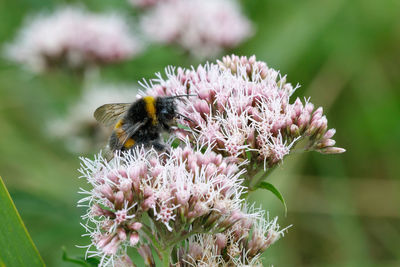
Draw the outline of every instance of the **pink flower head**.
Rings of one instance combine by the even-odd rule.
[[[91,13],[79,8],[73,7],[68,7],[60,9],[49,15],[40,14],[28,20],[20,31],[15,41],[7,46],[6,50],[6,54],[11,60],[25,64],[31,69],[36,72],[40,72],[59,65],[66,65],[71,68],[81,68],[88,65],[99,64],[106,64],[125,60],[139,53],[141,49],[137,38],[131,35],[128,24],[117,14],[109,14],[103,15]]]
[[[163,2],[172,1],[174,0],[128,0],[128,1],[132,6],[142,8],[146,8],[153,7],[153,6]]]
[[[81,193],[88,195],[78,203],[89,208],[87,214],[82,217],[86,220],[85,227],[97,251],[93,253],[100,256],[107,261],[124,254],[127,247],[135,246],[141,241],[140,230],[150,227],[140,220],[145,212],[157,228],[154,234],[161,233],[170,233],[175,236],[184,235],[187,229],[192,229],[199,232],[216,231],[222,230],[227,225],[226,221],[238,210],[240,210],[242,201],[240,197],[244,189],[240,184],[244,181],[238,178],[244,172],[238,170],[236,164],[220,158],[210,147],[204,150],[202,145],[194,149],[187,143],[184,148],[173,149],[167,154],[159,154],[154,149],[146,150],[141,147],[137,147],[125,153],[117,154],[113,160],[109,162],[100,156],[93,160],[82,158],[81,174],[92,187],[89,191],[82,190]],[[224,209],[218,209],[222,202],[224,203]]]
[[[242,14],[236,1],[228,0],[175,0],[171,1],[160,1],[142,20],[142,26],[143,30],[151,40],[165,44],[176,44],[180,46],[185,50],[198,57],[211,57],[220,53],[223,49],[235,47],[250,36],[252,32],[251,25],[247,18]]]
[[[81,190],[87,196],[80,201],[80,205],[87,207],[87,214],[81,217],[85,220],[84,226],[92,241],[87,252],[101,256],[101,266],[116,262],[126,253],[127,248],[135,246],[148,265],[154,265],[152,248],[163,257],[163,261],[182,266],[262,266],[260,259],[262,253],[282,236],[285,229],[280,230],[276,218],[270,221],[261,210],[247,207],[243,200],[246,186],[251,190],[257,188],[266,171],[278,165],[300,140],[304,140],[304,150],[313,150],[325,153],[342,153],[342,149],[333,147],[335,130],[328,129],[326,117],[321,108],[314,109],[314,105],[307,100],[290,99],[296,88],[276,71],[254,57],[238,57],[233,55],[222,60],[189,70],[169,67],[166,71],[167,79],[160,76],[146,84],[147,94],[157,97],[184,95],[176,103],[177,112],[182,115],[174,129],[181,141],[178,147],[171,147],[168,152],[163,153],[135,145],[130,151],[117,152],[113,160],[108,162],[100,156],[92,160],[82,158],[81,173],[91,186],[89,190]],[[177,251],[176,257],[170,257],[170,251]],[[241,175],[247,175],[247,180],[242,179]],[[96,251],[88,250],[93,245]]]
[[[225,56],[221,61],[199,66],[195,69],[167,68],[165,80],[159,73],[147,89],[146,94],[157,96],[189,94],[194,95],[186,101],[182,100],[178,104],[179,112],[188,117],[191,121],[180,120],[180,123],[188,126],[192,129],[191,133],[185,132],[195,140],[211,143],[215,151],[225,156],[237,158],[241,161],[248,159],[252,168],[255,164],[263,162],[264,170],[279,164],[283,159],[300,140],[307,140],[304,150],[313,150],[323,153],[340,153],[345,150],[331,147],[336,143],[331,139],[335,132],[334,128],[328,131],[327,120],[323,113],[321,108],[314,110],[314,106],[307,99],[304,103],[298,98],[291,104],[291,96],[298,86],[293,87],[290,83],[286,83],[286,76],[281,76],[279,72],[269,67],[263,62],[256,60],[255,56],[249,57]],[[184,131],[180,130],[180,136],[184,135]]]
[[[271,245],[281,237],[286,229],[279,229],[276,217],[273,220],[265,219],[265,214],[261,210],[252,208],[244,212],[244,217],[235,223],[234,226],[223,232],[214,235],[204,234],[194,235],[187,240],[187,250],[182,249],[178,262],[183,266],[262,266],[260,259],[261,254]]]

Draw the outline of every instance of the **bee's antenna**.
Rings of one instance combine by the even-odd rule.
[[[195,122],[186,116],[182,114],[178,113],[176,113],[176,114],[184,119],[193,123],[195,123]]]
[[[184,97],[194,96],[198,96],[195,94],[187,94],[185,95],[178,95],[165,97],[165,99],[172,99]]]

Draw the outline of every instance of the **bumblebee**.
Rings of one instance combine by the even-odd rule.
[[[94,115],[95,119],[107,126],[114,126],[113,131],[109,139],[108,148],[113,155],[116,150],[126,151],[137,145],[143,145],[147,147],[151,146],[160,151],[165,151],[165,146],[161,141],[161,132],[165,131],[169,132],[171,128],[171,123],[175,118],[180,117],[190,121],[190,119],[183,115],[178,113],[175,101],[175,98],[191,96],[189,95],[177,95],[179,96],[159,97],[146,96],[132,103],[124,103],[106,104],[101,106],[95,110]]]

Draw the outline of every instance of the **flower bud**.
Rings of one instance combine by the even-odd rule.
[[[320,107],[316,109],[313,114],[313,119],[311,120],[314,120],[314,117],[319,119],[323,114],[323,109],[324,108]]]
[[[264,251],[278,240],[280,239],[281,234],[273,230],[269,230],[266,239],[263,245],[262,246],[261,251],[264,252]]]
[[[119,182],[119,178],[118,177],[114,172],[111,172],[107,174],[107,178],[111,180],[112,182],[117,183]]]
[[[183,149],[183,153],[182,155],[183,159],[186,159],[191,155],[192,151],[189,146],[187,146]]]
[[[133,167],[135,168],[130,168],[128,172],[129,174],[129,178],[133,181],[139,179],[140,172],[140,168],[138,167]]]
[[[126,178],[128,178],[128,175],[126,169],[122,169],[124,168],[118,170],[119,175],[121,175],[121,177]]]
[[[180,190],[176,192],[176,194],[177,204],[182,205],[182,206],[187,205],[190,197],[190,192],[186,190]]]
[[[91,209],[91,212],[93,216],[100,216],[105,215],[104,213],[105,209],[104,211],[98,204],[94,204]]]
[[[118,191],[115,195],[115,199],[114,204],[116,209],[121,209],[123,205],[124,201],[124,193],[122,191]]]
[[[200,245],[193,243],[194,244],[190,244],[189,249],[189,253],[191,258],[195,260],[201,259],[202,255],[203,255],[203,251]]]
[[[297,117],[300,116],[301,113],[303,109],[303,105],[300,99],[298,97],[295,101],[294,106],[294,110]]]
[[[215,174],[216,174],[217,170],[217,167],[213,164],[209,164],[206,168],[206,177],[208,177],[208,178]]]
[[[142,226],[142,223],[138,222],[134,222],[130,224],[128,224],[128,228],[131,230],[136,231],[140,230]]]
[[[293,124],[290,126],[290,129],[291,135],[295,137],[300,136],[300,134],[299,127],[297,125]]]
[[[117,233],[119,240],[124,241],[126,238],[127,237],[126,234],[125,230],[122,228],[118,228],[117,231]]]
[[[103,252],[107,255],[112,255],[116,254],[117,250],[118,250],[118,246],[120,242],[118,238],[118,236],[114,236],[111,241],[102,248]]]
[[[336,141],[332,139],[326,139],[322,141],[321,144],[322,145],[321,148],[326,147],[330,147],[335,145]]]
[[[305,110],[310,114],[311,114],[314,108],[314,105],[312,103],[308,102],[305,107]]]
[[[130,235],[129,241],[131,246],[133,247],[137,245],[139,241],[139,234],[136,232],[132,232]]]
[[[337,154],[344,153],[346,150],[342,148],[336,147],[329,147],[325,148],[317,150],[319,152],[325,154]]]
[[[224,234],[220,233],[215,235],[216,240],[215,242],[218,247],[220,251],[224,249],[226,247],[227,243],[227,238]]]
[[[108,244],[112,240],[113,236],[109,235],[105,235],[107,236],[101,236],[98,241],[96,245],[97,247],[102,248]]]
[[[133,181],[125,179],[127,180],[123,180],[120,184],[119,188],[122,192],[127,193],[131,191],[132,189],[132,182]]]
[[[333,137],[336,132],[336,130],[332,128],[333,129],[329,129],[328,132],[327,130],[324,136],[322,137],[325,139],[329,139]]]
[[[146,198],[143,202],[141,206],[144,211],[146,211],[151,208],[155,207],[155,200],[154,196],[153,196]]]
[[[210,114],[210,108],[208,104],[205,100],[202,100],[200,104],[200,111],[205,114]]]
[[[233,211],[228,218],[223,221],[220,225],[221,229],[226,229],[230,227],[234,224],[238,222],[240,220],[244,218],[244,214],[240,211],[236,210],[237,211]]]
[[[157,166],[152,169],[151,176],[155,178],[162,172],[163,167],[161,166]]]
[[[209,102],[211,101],[211,97],[210,90],[207,88],[203,87],[199,90],[198,95],[200,99],[203,99]]]
[[[112,189],[108,184],[104,184],[99,187],[99,191],[101,192],[103,196],[107,198],[110,202],[114,202],[114,194]]]

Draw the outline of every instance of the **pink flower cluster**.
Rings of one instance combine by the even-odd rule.
[[[157,242],[180,242],[195,233],[222,232],[234,224],[238,219],[236,214],[241,213],[241,196],[244,189],[241,185],[242,181],[238,178],[242,173],[236,164],[230,163],[225,160],[219,155],[207,149],[202,154],[200,146],[197,150],[187,146],[183,148],[172,149],[168,154],[159,154],[153,149],[147,151],[143,148],[138,147],[128,152],[118,155],[109,163],[101,157],[92,160],[83,158],[80,171],[93,188],[89,191],[82,190],[81,193],[89,195],[79,202],[88,208],[88,213],[82,217],[86,221],[85,227],[96,249],[93,255],[102,256],[102,265],[109,264],[126,253],[126,248],[130,246],[137,246],[140,240],[148,240],[157,249]],[[141,218],[146,214],[152,221],[151,225],[147,225]],[[141,243],[143,252],[145,252],[145,243]]]
[[[280,230],[276,218],[270,221],[265,219],[262,210],[251,211],[246,212],[246,216],[242,218],[228,230],[225,232],[212,235],[201,234],[195,235],[189,238],[185,247],[181,248],[179,252],[180,262],[182,267],[197,266],[262,266],[260,259],[260,255],[271,245],[281,237],[286,229]]]
[[[249,37],[252,33],[251,23],[241,12],[236,2],[232,0],[173,0],[169,1],[163,1],[154,6],[143,18],[141,23],[143,30],[147,35],[150,40],[165,44],[175,44],[180,46],[186,51],[199,58],[208,57],[212,57],[219,54],[223,49],[235,47]]]
[[[40,14],[26,21],[13,43],[8,44],[5,51],[7,57],[13,61],[25,64],[34,71],[39,72],[43,71],[55,66],[65,65],[71,68],[80,68],[94,64],[103,64],[117,62],[127,59],[137,54],[141,51],[140,45],[138,39],[131,35],[127,22],[123,20],[119,14],[100,14],[90,13],[82,9],[74,7],[66,7],[58,10],[54,13],[49,15],[45,14]]]
[[[175,1],[173,0],[128,0],[128,1],[132,6],[142,8],[148,8],[153,6],[159,3],[170,1]]]
[[[232,55],[225,57],[220,61],[189,70],[178,68],[176,72],[172,67],[166,70],[166,80],[160,74],[147,87],[146,94],[157,96],[191,94],[190,100],[184,102],[179,100],[179,110],[192,121],[180,121],[180,123],[190,127],[193,132],[178,131],[180,136],[194,136],[202,142],[210,142],[214,147],[214,151],[221,154],[225,157],[233,157],[251,162],[247,165],[248,174],[254,176],[253,166],[262,162],[265,170],[273,167],[282,161],[284,157],[290,153],[291,148],[301,140],[306,140],[305,151],[313,150],[323,153],[342,153],[345,149],[333,147],[335,141],[331,139],[335,132],[334,128],[328,131],[327,120],[321,107],[314,110],[314,105],[307,100],[303,103],[298,97],[294,103],[290,103],[290,97],[297,88],[286,82],[286,76],[281,76],[279,72],[269,67],[263,62],[256,60],[255,55],[249,58]]]
[[[176,101],[178,113],[182,115],[177,121],[175,132],[181,141],[178,147],[173,147],[167,152],[163,153],[137,146],[128,151],[116,153],[113,159],[109,162],[100,156],[92,160],[83,158],[80,171],[92,187],[89,191],[81,190],[87,196],[79,202],[88,209],[83,218],[85,228],[93,243],[88,246],[88,253],[101,257],[100,266],[116,265],[133,266],[127,254],[127,247],[135,247],[147,266],[154,266],[154,250],[166,266],[261,266],[260,255],[284,234],[277,224],[277,219],[266,220],[264,212],[253,207],[248,209],[242,199],[247,196],[246,190],[256,190],[261,184],[266,172],[277,166],[301,140],[303,151],[317,151],[323,153],[342,153],[345,149],[334,147],[334,129],[328,129],[326,118],[321,107],[317,108],[307,99],[291,101],[291,96],[298,86],[294,87],[278,72],[253,56],[249,58],[232,55],[214,63],[208,63],[192,69],[167,68],[165,79],[159,73],[156,78],[145,84],[146,94],[156,97],[184,95]],[[89,250],[94,245],[95,251]]]

